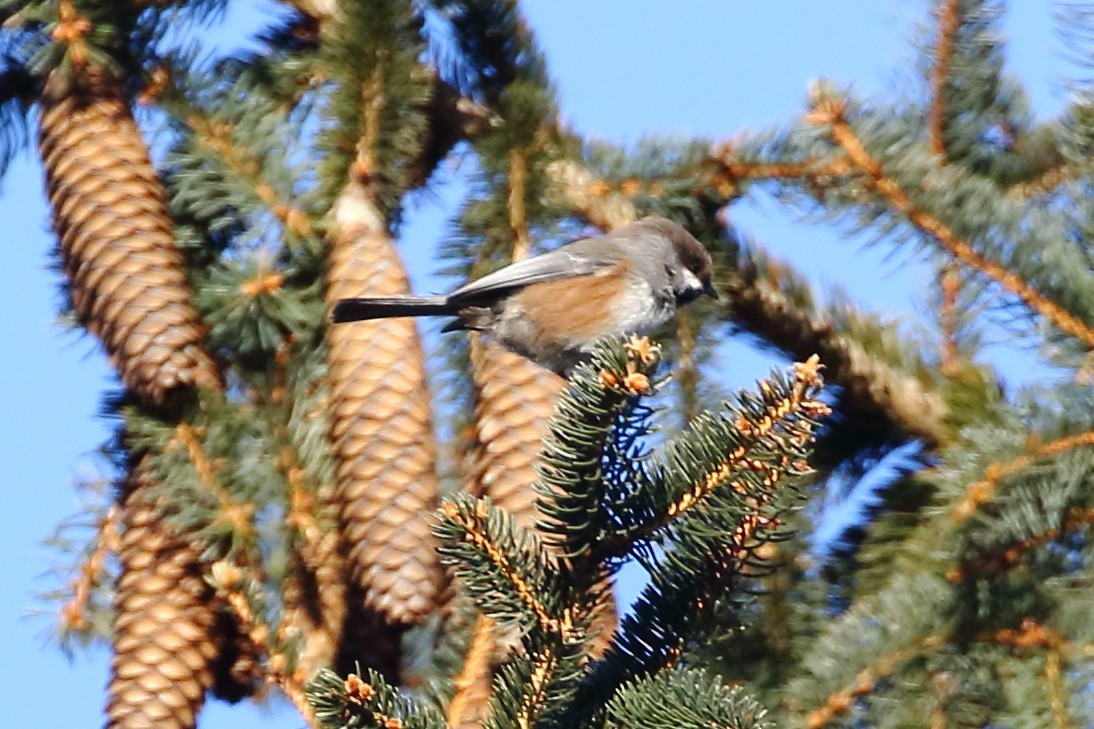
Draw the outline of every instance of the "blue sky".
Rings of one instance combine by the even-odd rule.
[[[645,135],[698,135],[724,139],[743,129],[758,130],[801,111],[809,81],[827,76],[866,95],[884,92],[910,67],[915,23],[924,17],[926,3],[891,0],[789,0],[762,2],[615,0],[532,0],[523,6],[548,58],[566,117],[579,132],[618,142],[633,142]],[[0,421],[8,517],[0,536],[5,588],[0,594],[0,683],[7,725],[101,725],[108,655],[102,648],[79,654],[71,663],[45,637],[55,617],[35,615],[34,593],[58,587],[46,572],[54,555],[40,544],[58,521],[80,509],[72,481],[95,468],[91,453],[109,434],[109,425],[97,417],[101,394],[114,380],[95,342],[57,326],[58,276],[50,267],[51,238],[39,169],[29,156],[14,163],[0,189],[0,235],[7,263],[0,270],[0,338],[9,354],[0,359],[0,383],[5,411]],[[735,206],[732,221],[821,284],[839,282],[860,302],[893,315],[908,314],[930,279],[923,267],[904,256],[886,259],[886,250],[843,240],[833,231],[796,223],[771,201]],[[1049,1],[1013,3],[1007,26],[1013,71],[1026,83],[1038,115],[1051,116],[1065,100],[1065,65],[1052,25]],[[443,188],[414,208],[404,232],[408,265],[417,288],[430,289],[431,253],[450,213],[451,191]],[[301,723],[290,707],[231,707],[213,703],[203,713],[201,727],[296,727]],[[741,386],[766,373],[771,360],[735,346],[726,365],[726,382]],[[237,33],[254,23],[255,12],[244,3],[229,15]],[[1021,362],[998,363],[1021,377]]]

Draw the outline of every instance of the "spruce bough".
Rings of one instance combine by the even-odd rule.
[[[718,413],[703,413],[688,430],[651,453],[642,453],[655,424],[645,401],[667,383],[655,375],[661,351],[646,338],[603,343],[569,380],[549,425],[536,486],[542,535],[522,527],[487,499],[460,494],[442,503],[437,534],[443,561],[454,569],[458,585],[496,625],[517,629],[521,647],[497,670],[484,727],[616,725],[646,711],[659,727],[762,726],[764,713],[755,701],[684,658],[685,652],[718,624],[717,616],[748,605],[747,587],[766,566],[762,547],[781,536],[782,516],[801,502],[794,480],[811,472],[805,460],[819,421],[829,410],[817,397],[822,383],[816,356],[760,383],[755,393],[741,392]],[[430,707],[402,696],[374,672],[342,676],[322,670],[306,693],[324,727],[445,727],[444,717]],[[589,658],[594,618],[606,599],[604,577],[613,574],[626,558],[641,554],[651,579],[601,659]]]

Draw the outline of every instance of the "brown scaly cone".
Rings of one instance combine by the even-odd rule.
[[[176,248],[162,190],[118,79],[98,69],[51,72],[40,99],[39,141],[53,221],[75,310],[88,329],[101,339],[125,386],[149,403],[163,405],[172,391],[198,386],[218,387],[219,373],[202,346],[202,330],[185,275],[181,254]]]
[[[437,608],[440,568],[430,525],[437,498],[435,451],[424,358],[415,323],[409,318],[339,324],[329,328],[332,435],[340,512],[349,583],[346,632],[340,665],[349,668],[355,658],[367,666],[363,650],[383,647],[398,652],[398,638],[407,626],[420,622]],[[407,275],[380,212],[362,183],[353,179],[343,189],[332,210],[327,300],[329,305],[344,297],[400,295],[409,292]]]
[[[108,729],[192,729],[207,692],[224,686],[225,698],[240,699],[247,691],[231,689],[241,664],[231,618],[221,610],[201,570],[201,544],[171,530],[150,494],[152,483],[146,471],[137,464],[126,484],[127,493],[122,495],[123,527],[119,550],[121,573],[116,588],[112,670],[107,703]]]
[[[203,348],[199,316],[192,304],[180,254],[175,246],[162,191],[118,80],[100,70],[75,67],[50,74],[40,100],[39,141],[55,228],[74,307],[84,325],[103,342],[126,387],[144,404],[167,406],[173,393],[199,386],[220,387],[218,369]],[[121,568],[115,604],[113,661],[107,701],[108,727],[193,727],[207,690],[234,701],[254,691],[257,665],[253,649],[202,579],[201,544],[173,533],[151,499],[146,476],[132,475],[122,501]]]
[[[534,466],[538,458],[549,419],[565,383],[563,379],[523,357],[475,335],[472,345],[472,375],[476,394],[475,429],[476,451],[466,491],[489,497],[493,504],[512,514],[520,527],[534,529],[535,497],[532,485],[537,478]]]

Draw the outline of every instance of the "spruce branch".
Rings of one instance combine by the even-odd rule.
[[[263,174],[263,159],[238,142],[237,124],[231,120],[211,118],[202,114],[199,109],[193,107],[184,119],[193,134],[194,141],[199,150],[203,148],[214,154],[228,174],[224,179],[247,184],[254,199],[268,210],[291,233],[302,239],[316,238],[316,223],[309,211],[293,202],[291,196],[280,193],[268,180],[268,175]]]
[[[700,411],[698,388],[700,376],[697,358],[697,332],[698,322],[686,311],[677,311],[675,326],[678,351],[674,378],[678,386],[679,396],[679,407],[683,422],[688,423],[696,417]]]
[[[960,26],[959,0],[941,0],[936,9],[938,27],[934,63],[931,74],[931,99],[927,119],[929,147],[941,166],[947,162],[945,137],[946,113],[946,93],[951,62],[954,50],[954,37]],[[957,338],[957,304],[960,285],[960,276],[956,266],[951,260],[942,266],[939,276],[941,303],[939,310],[939,324],[941,332],[941,354],[940,365],[944,374],[951,375],[957,373],[959,356]]]
[[[1004,287],[1034,311],[1042,315],[1062,331],[1080,340],[1090,347],[1094,347],[1094,329],[1089,325],[1031,286],[1014,271],[986,258],[939,219],[927,211],[916,206],[895,180],[886,174],[880,162],[871,155],[844,117],[845,103],[838,99],[827,97],[818,100],[808,118],[811,122],[828,127],[833,139],[843,150],[871,187],[881,195],[914,226],[961,262]]]
[[[77,571],[77,577],[71,581],[72,597],[62,605],[60,613],[61,627],[64,632],[84,632],[91,626],[87,611],[93,594],[105,575],[107,559],[118,551],[120,535],[121,509],[115,502],[97,521],[95,534],[90,541],[90,549]]]
[[[1057,165],[1050,166],[1033,179],[1017,183],[1007,191],[1008,198],[1019,201],[1027,201],[1038,196],[1047,195],[1066,183],[1077,179],[1086,171],[1072,163],[1062,163]]]
[[[1045,683],[1045,698],[1049,714],[1058,729],[1069,729],[1077,725],[1069,710],[1067,698],[1070,692],[1065,677],[1064,661],[1073,648],[1065,638],[1056,631],[1032,618],[1028,617],[1023,619],[1017,628],[1004,628],[982,636],[983,640],[1011,647],[1019,654],[1043,653],[1043,665],[1040,678]]]
[[[719,280],[719,288],[729,298],[729,314],[733,326],[763,338],[766,342],[800,360],[816,352],[825,364],[827,380],[842,388],[840,409],[844,416],[869,428],[877,436],[879,423],[886,423],[892,431],[924,440],[928,444],[945,443],[949,438],[948,405],[928,377],[932,367],[894,335],[892,324],[853,308],[838,297],[825,308],[818,306],[806,280],[785,262],[769,260],[759,248],[742,246],[732,267]]]
[[[1049,701],[1049,707],[1057,729],[1070,729],[1076,725],[1070,714],[1067,705],[1067,699],[1070,693],[1065,683],[1063,676],[1061,651],[1054,648],[1049,648],[1045,660],[1045,679],[1048,685]]]
[[[300,430],[297,409],[307,404],[307,385],[291,381],[309,368],[309,359],[293,357],[294,337],[286,336],[274,354],[272,386],[257,396],[268,422],[278,470],[283,474],[288,493],[282,534],[289,549],[289,561],[281,591],[282,610],[279,628],[281,634],[295,636],[299,643],[294,652],[296,665],[305,677],[312,676],[318,668],[331,665],[341,638],[346,609],[345,558],[338,548],[338,526],[326,446],[310,446]],[[322,453],[322,470],[304,458],[301,448]],[[309,429],[312,435],[322,437],[321,426]]]
[[[1094,524],[1094,508],[1071,508],[1064,515],[1059,525],[990,551],[963,558],[961,563],[947,574],[947,578],[954,583],[970,580],[978,580],[995,577],[1002,573],[1015,568],[1021,563],[1023,557],[1048,544],[1059,540],[1069,533],[1088,528]]]
[[[982,478],[969,484],[965,489],[964,497],[954,502],[950,508],[949,516],[952,521],[959,524],[968,520],[981,507],[995,498],[996,488],[1001,481],[1017,473],[1027,469],[1037,461],[1057,455],[1073,449],[1094,446],[1094,431],[1086,431],[1081,433],[1064,436],[1045,443],[1036,445],[1027,453],[1007,461],[992,463],[984,469]]]
[[[214,588],[219,598],[226,603],[236,618],[237,625],[261,664],[256,670],[265,684],[279,688],[298,711],[308,727],[315,729],[317,724],[311,704],[307,701],[304,690],[303,671],[290,659],[283,629],[272,630],[269,622],[268,613],[261,591],[261,582],[249,571],[227,560],[220,560],[211,566],[207,580]]]
[[[605,554],[602,540],[613,518],[607,506],[601,459],[618,418],[641,397],[655,392],[656,384],[651,382],[661,351],[644,338],[633,338],[621,346],[597,348],[588,362],[578,366],[556,406],[556,415],[551,419],[540,459],[540,480],[535,487],[541,496],[538,506],[545,519],[539,526],[566,559]],[[622,555],[627,549],[621,542],[613,554]]]
[[[378,673],[371,671],[362,676],[352,672],[344,679],[329,669],[322,669],[305,689],[307,699],[315,709],[315,715],[320,725],[326,729],[445,729],[444,718],[432,708],[402,697],[397,690],[387,684]]]
[[[403,195],[414,183],[415,165],[421,154],[426,132],[426,110],[430,100],[432,74],[421,64],[425,46],[420,32],[422,19],[418,8],[407,0],[383,0],[367,3],[343,3],[329,24],[331,28],[320,48],[320,62],[324,64],[335,83],[328,110],[334,124],[324,132],[323,145],[330,151],[321,174],[330,200],[336,196],[348,178],[366,182],[383,217],[397,218]]]
[[[605,703],[612,700],[623,685],[649,677],[679,664],[688,645],[704,639],[716,613],[722,612],[739,597],[746,570],[762,563],[756,551],[766,538],[755,531],[756,526],[775,527],[775,521],[756,516],[749,525],[743,523],[728,539],[708,539],[704,545],[694,541],[687,545],[687,553],[653,568],[650,582],[621,622],[619,630],[602,659],[591,664],[564,716],[569,725],[580,725],[603,710]]]
[[[955,262],[951,260],[942,265],[938,278],[941,297],[938,313],[941,343],[940,367],[944,375],[952,376],[959,372],[959,346],[957,336],[959,312],[958,305],[961,283],[960,271]]]
[[[254,522],[254,505],[233,495],[223,482],[205,449],[201,434],[189,423],[184,421],[175,426],[174,436],[168,443],[163,455],[172,460],[172,456],[180,450],[185,451],[188,463],[196,477],[196,490],[212,503],[214,516],[209,521],[212,528],[224,527],[235,538],[250,544],[256,537]],[[159,464],[158,459],[152,459],[153,466],[160,465],[166,477],[169,473],[170,463]]]
[[[948,440],[947,407],[939,392],[904,362],[896,365],[876,356],[876,340],[892,326],[850,310],[847,305],[834,305],[820,310],[805,280],[784,262],[768,261],[758,249],[741,246],[718,272],[718,288],[727,298],[728,317],[733,327],[750,332],[802,362],[816,352],[825,364],[828,380],[843,388],[843,404],[848,416],[867,424],[876,433],[876,421],[891,422],[894,430],[936,445]],[[607,231],[634,221],[640,213],[625,188],[614,187],[596,176],[590,169],[573,160],[560,159],[547,167],[556,194],[593,224]],[[852,170],[849,159],[767,165],[740,162],[737,152],[727,146],[710,160],[725,169],[726,180],[740,180],[754,170],[756,176],[767,179],[783,177],[812,179],[815,184],[831,184],[831,178],[847,176]],[[918,359],[905,347],[899,347],[901,360]],[[931,367],[921,361],[915,368],[926,373]],[[897,341],[890,336],[887,349],[893,349]]]
[[[950,63],[952,59],[954,48],[954,37],[960,26],[961,16],[959,12],[960,0],[940,0],[937,6],[938,31],[931,80],[932,95],[927,118],[928,135],[932,152],[944,164],[946,160],[945,134],[946,114],[946,87],[949,80]]]
[[[605,727],[616,729],[627,727],[646,727],[650,729],[763,729],[770,726],[764,708],[744,692],[740,686],[727,687],[721,678],[699,667],[685,667],[661,672],[653,676],[641,679],[623,686],[607,706]]]
[[[624,193],[613,189],[607,184],[595,176],[593,172],[579,162],[566,158],[553,161],[546,170],[559,196],[596,226],[607,231],[622,227],[638,219],[639,214],[632,200]]]
[[[708,159],[702,165],[710,171],[710,183],[727,202],[739,196],[744,183],[751,181],[788,180],[799,180],[812,189],[823,189],[835,186],[854,171],[850,161],[842,157],[827,159],[808,158],[800,161],[759,161],[743,157],[736,144],[728,143],[713,149]]]
[[[920,637],[879,658],[870,665],[861,669],[847,686],[828,696],[819,707],[811,710],[805,717],[805,723],[808,729],[821,729],[853,708],[855,700],[874,691],[883,680],[891,675],[903,665],[926,652],[933,651],[945,645],[948,637],[939,635],[928,635]]]
[[[516,526],[511,516],[494,507],[484,500],[477,500],[465,495],[458,495],[442,504],[442,519],[435,531],[442,544],[440,552],[446,563],[454,567],[456,574],[487,615],[504,624],[516,624],[526,628],[534,627],[544,634],[555,634],[561,631],[561,614],[549,603],[550,595],[558,593],[552,575],[556,569],[533,534]]]
[[[644,186],[653,193],[677,177],[691,186],[690,195],[697,200],[704,198],[713,190],[716,200],[710,201],[714,208],[740,196],[742,183],[749,181],[800,179],[817,188],[834,185],[835,179],[848,176],[853,170],[848,160],[840,158],[829,160],[807,160],[800,162],[760,162],[742,157],[736,145],[729,143],[713,148],[702,156],[694,167],[688,167],[668,176],[661,176],[643,182],[633,179],[611,182],[601,178],[581,162],[566,158],[554,161],[547,168],[556,195],[593,224],[604,230],[613,230],[636,220],[640,214],[635,200]]]
[[[642,515],[636,523],[608,532],[602,539],[600,548],[607,554],[615,556],[629,551],[636,543],[650,541],[660,532],[695,509],[702,509],[717,490],[729,486],[745,495],[751,513],[746,513],[730,540],[741,554],[758,528],[769,526],[772,522],[761,513],[772,497],[774,486],[787,475],[802,475],[810,471],[802,458],[804,449],[812,442],[815,419],[830,413],[828,406],[814,397],[821,384],[819,358],[815,355],[805,362],[794,365],[793,379],[785,384],[777,380],[760,382],[760,400],[752,400],[742,395],[739,408],[719,419],[707,418],[697,421],[690,433],[671,443],[665,459],[651,467],[646,488],[636,494],[636,501],[656,500],[646,508],[625,503],[620,510]],[[749,482],[759,485],[760,489],[748,489]]]
[[[955,627],[951,608],[953,596],[949,583],[933,574],[933,569],[915,571],[895,568],[885,588],[858,600],[823,628],[797,662],[797,676],[789,681],[782,700],[788,713],[811,726],[822,726],[851,707],[854,697],[880,689],[882,685],[877,679],[886,674],[894,674],[913,658],[932,653],[951,642]],[[913,558],[920,563],[929,558],[921,546]]]
[[[608,500],[608,517],[598,520],[606,525],[588,551],[601,561],[638,548],[658,536],[664,536],[665,556],[646,556],[652,578],[602,659],[590,667],[565,718],[579,723],[598,713],[624,683],[652,675],[679,662],[688,643],[700,639],[712,616],[738,596],[742,581],[763,563],[758,550],[774,536],[781,523],[779,514],[794,497],[778,489],[791,477],[809,470],[802,459],[813,432],[814,419],[827,413],[826,406],[814,398],[821,383],[816,357],[794,366],[792,376],[761,382],[759,396],[739,395],[740,407],[721,417],[701,416],[692,423],[690,431],[669,445],[665,455],[637,474],[639,485],[635,492]]]

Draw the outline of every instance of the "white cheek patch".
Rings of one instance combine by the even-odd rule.
[[[693,272],[687,269],[683,269],[683,278],[687,288],[693,291],[700,291],[704,290],[703,284]]]

